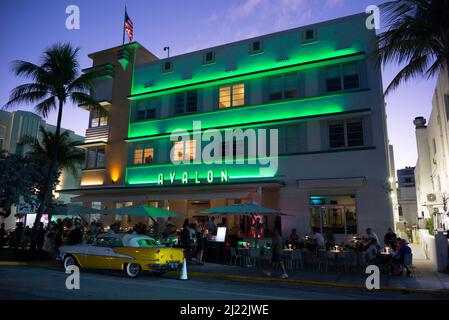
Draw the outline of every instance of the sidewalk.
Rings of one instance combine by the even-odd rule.
[[[280,279],[280,272],[270,277],[266,276],[260,267],[245,267],[206,263],[203,267],[193,264],[188,264],[188,274],[192,277],[206,277],[229,280],[242,281],[268,282],[280,284],[305,285],[354,289],[362,289],[366,291],[365,282],[368,275],[361,270],[353,270],[346,272],[343,270],[335,271],[335,269],[330,267],[327,273],[322,269],[320,273],[314,265],[306,265],[304,270],[288,270],[289,279]],[[389,276],[382,273],[380,281],[381,290],[390,291],[432,294],[449,297],[449,275],[441,273],[433,272],[429,271],[430,263],[426,260],[414,260],[414,271],[412,277],[402,276]]]

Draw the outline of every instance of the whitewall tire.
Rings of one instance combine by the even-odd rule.
[[[128,277],[132,278],[136,278],[140,275],[141,271],[141,268],[139,264],[133,263],[129,263],[125,265],[125,272]]]

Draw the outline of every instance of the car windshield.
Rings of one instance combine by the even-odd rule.
[[[157,244],[154,240],[150,239],[139,239],[138,238],[137,243],[139,246],[140,247],[147,247],[152,248],[157,246]]]
[[[121,239],[112,237],[100,237],[96,239],[96,241],[95,245],[101,247],[123,247],[123,244]]]

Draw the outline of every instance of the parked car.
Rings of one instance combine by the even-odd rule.
[[[91,244],[84,244],[59,247],[59,255],[58,259],[63,262],[65,268],[71,265],[76,265],[82,268],[119,270],[123,270],[128,277],[135,278],[139,276],[142,271],[150,271],[161,274],[168,271],[178,270],[183,262],[184,256],[183,250],[179,248],[171,248],[160,245],[151,237],[145,235],[108,233],[99,235],[91,240]]]

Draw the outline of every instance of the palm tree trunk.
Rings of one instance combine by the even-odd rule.
[[[41,202],[38,209],[32,232],[30,249],[36,248],[36,241],[37,233],[43,213],[47,208],[52,196],[53,188],[54,183],[57,176],[58,166],[57,159],[59,140],[61,128],[61,124],[63,109],[63,100],[59,98],[59,104],[57,122],[53,152],[51,156],[47,178],[45,182],[44,189],[40,200]]]

